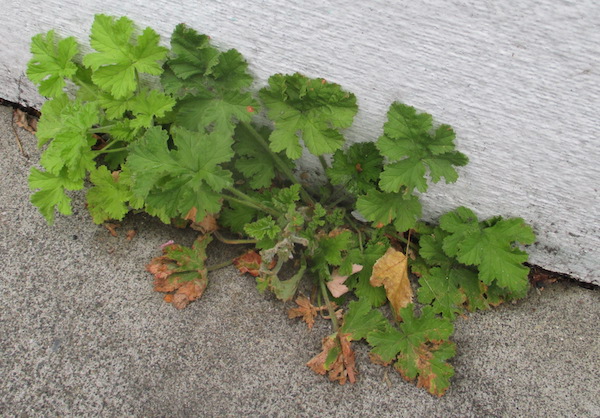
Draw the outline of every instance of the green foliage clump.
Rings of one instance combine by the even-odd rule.
[[[95,223],[121,219],[133,210],[145,211],[166,223],[190,224],[208,237],[192,249],[174,246],[148,268],[161,279],[162,292],[177,288],[168,284],[168,275],[177,276],[180,307],[200,296],[207,282],[204,250],[212,237],[228,242],[251,243],[258,251],[236,259],[237,268],[255,274],[259,291],[271,290],[281,300],[293,299],[302,280],[311,280],[320,293],[317,301],[299,297],[294,316],[302,316],[310,326],[317,311],[328,309],[335,333],[324,340],[323,352],[308,363],[312,369],[342,383],[356,379],[352,341],[367,340],[374,362],[389,365],[433,394],[442,395],[448,388],[454,371],[449,361],[455,354],[453,323],[457,316],[527,295],[528,287],[525,246],[535,240],[532,230],[521,218],[479,220],[473,211],[462,206],[442,216],[436,225],[423,224],[420,194],[427,191],[430,183],[455,182],[468,157],[455,149],[455,134],[451,126],[434,124],[432,116],[397,101],[390,106],[381,137],[374,143],[347,144],[343,130],[351,126],[358,109],[355,96],[336,84],[298,74],[274,74],[259,92],[250,90],[254,80],[242,55],[234,49],[223,52],[211,45],[210,38],[182,24],[173,31],[170,48],[161,47],[158,34],[149,27],[139,32],[130,19],[97,15],[91,29],[90,44],[94,51],[81,57],[75,38],[58,39],[54,31],[34,36],[27,74],[49,100],[44,104],[37,134],[40,147],[45,147],[39,168],[31,168],[32,201],[51,225],[57,211],[64,215],[72,214],[70,191],[87,188],[87,206]],[[305,185],[295,171],[296,162],[307,151],[322,162],[326,185]],[[239,240],[225,239],[216,228],[221,227],[241,236]],[[418,277],[416,299],[410,290],[409,271]],[[340,318],[334,306],[348,306]],[[387,301],[393,302],[393,315],[387,315]],[[384,259],[393,266],[393,272],[381,264]],[[197,287],[183,286],[187,279]],[[382,279],[385,287],[372,284]]]

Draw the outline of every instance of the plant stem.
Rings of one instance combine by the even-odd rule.
[[[324,174],[326,174],[328,168],[329,168],[327,163],[323,155],[321,155],[318,157],[324,171]]]
[[[96,133],[105,133],[110,129],[116,126],[116,124],[113,124],[109,125],[102,126],[95,128],[91,128],[86,131],[91,134]]]
[[[232,264],[233,264],[233,259],[232,259],[224,262],[209,266],[206,267],[207,271],[208,272],[217,270],[228,266]]]
[[[213,231],[213,235],[221,242],[232,245],[249,244],[254,244],[258,242],[257,240],[253,239],[229,239],[222,236],[219,232],[215,231]]]
[[[329,167],[323,155],[318,156],[320,162],[323,169],[323,175],[324,175],[326,179],[328,179],[327,175],[327,171]],[[329,193],[330,198],[334,193],[334,188],[332,184],[329,180],[327,180],[326,184],[327,190],[328,188],[330,195]],[[336,200],[336,204],[338,203]],[[330,205],[330,207],[332,206],[334,205]]]
[[[275,163],[277,167],[293,184],[297,184],[301,186],[300,192],[305,203],[314,204],[313,200],[298,180],[292,171],[284,161],[275,153],[271,150],[267,142],[257,130],[248,122],[241,122],[241,124],[261,147],[268,153]]]
[[[228,187],[226,190],[238,197],[223,195],[226,199],[239,203],[252,208],[257,209],[277,217],[281,215],[279,212],[260,203],[255,200],[251,197],[240,191],[232,187]]]
[[[339,203],[348,198],[348,196],[344,194],[343,194],[331,203],[327,204],[327,209],[331,209],[337,206]]]
[[[228,200],[257,210],[262,210],[262,209],[253,203],[231,196],[227,195],[223,195],[223,199],[224,198]]]
[[[416,249],[414,250],[418,250],[417,244],[412,243],[410,240],[405,238],[400,234],[394,231],[393,232],[389,232],[388,235],[390,235],[394,238],[406,244],[407,246],[407,252],[409,247],[412,247]],[[409,237],[410,239],[410,235],[409,233]]]
[[[73,81],[74,83],[85,90],[91,95],[97,98],[99,96],[98,95],[97,91],[95,91],[86,83],[78,79],[79,78],[74,78]]]
[[[112,153],[126,151],[127,149],[127,147],[123,147],[111,149],[106,150],[107,147],[105,147],[99,150],[96,150],[97,153],[100,154]]]
[[[339,324],[337,320],[337,315],[336,317],[335,311],[329,299],[324,279],[320,277],[319,280],[322,294],[330,316],[332,321],[334,332],[338,333],[337,332],[339,328]]]

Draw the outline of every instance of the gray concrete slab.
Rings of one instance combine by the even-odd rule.
[[[311,330],[286,316],[287,305],[256,293],[252,278],[239,276],[232,267],[213,273],[205,297],[182,311],[175,310],[151,290],[151,278],[142,268],[150,258],[159,254],[159,245],[170,239],[190,244],[195,234],[173,229],[143,215],[128,216],[118,237],[111,237],[103,227],[94,225],[84,209],[81,194],[75,194],[76,213],[71,217],[58,217],[55,226],[49,228],[30,202],[26,179],[30,166],[38,160],[34,137],[20,129],[19,134],[30,160],[20,154],[11,125],[11,109],[0,107],[0,170],[1,174],[0,211],[0,414],[30,416],[132,415],[141,416],[559,416],[600,417],[600,291],[587,289],[572,283],[557,283],[540,292],[533,290],[528,299],[487,312],[470,315],[456,323],[457,356],[452,361],[457,371],[451,388],[441,400],[403,381],[394,371],[368,363],[366,345],[356,344],[360,376],[358,384],[339,386],[310,371],[304,364],[319,351],[321,338],[330,331],[322,321]],[[215,262],[232,255],[226,249],[214,247],[210,255]],[[125,240],[125,231],[134,228],[139,232],[131,242]]]

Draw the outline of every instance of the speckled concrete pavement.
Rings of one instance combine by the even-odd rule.
[[[540,292],[533,290],[528,300],[457,320],[455,338],[459,352],[452,362],[457,370],[450,390],[441,400],[403,381],[396,372],[368,362],[366,346],[356,343],[360,376],[357,384],[340,386],[312,373],[304,364],[319,351],[321,338],[331,332],[322,321],[311,330],[286,316],[287,307],[272,298],[258,294],[251,278],[239,276],[232,267],[213,273],[203,299],[178,312],[151,290],[151,279],[142,266],[159,252],[159,245],[170,239],[188,244],[194,240],[193,232],[177,230],[142,215],[127,216],[117,238],[110,236],[105,228],[94,225],[83,207],[82,194],[74,194],[75,215],[59,218],[51,228],[30,203],[26,176],[39,157],[33,136],[22,130],[18,132],[29,159],[20,154],[11,125],[11,109],[2,107],[0,111],[1,188],[0,195],[0,415],[5,416],[247,416],[444,416],[561,416],[600,417],[600,292],[569,283],[557,283]],[[225,249],[214,247],[210,255],[215,263],[232,255]],[[137,229],[135,239],[127,242],[124,231]]]

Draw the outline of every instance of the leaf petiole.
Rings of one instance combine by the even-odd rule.
[[[231,245],[252,244],[256,244],[258,241],[255,239],[229,239],[222,236],[219,232],[213,230],[213,234],[220,242]]]
[[[240,191],[232,187],[229,187],[225,189],[237,197],[225,195],[222,196],[227,199],[262,211],[277,217],[281,216],[281,213],[272,208],[270,208],[257,201],[251,197]]]
[[[233,264],[233,259],[220,263],[209,266],[206,267],[207,272],[215,271]]]
[[[111,149],[105,149],[108,147],[104,147],[104,148],[95,151],[99,154],[105,154],[110,153],[123,152],[127,150],[128,149],[127,147],[123,147]]]
[[[95,128],[91,128],[86,131],[91,134],[100,133],[105,133],[112,128],[113,128],[117,125],[116,124],[113,124],[109,125],[102,126]]]
[[[329,313],[329,315],[332,321],[333,327],[334,332],[338,333],[339,325],[335,311],[328,296],[328,292],[326,287],[325,280],[321,276],[319,279],[321,291],[323,297]]]

